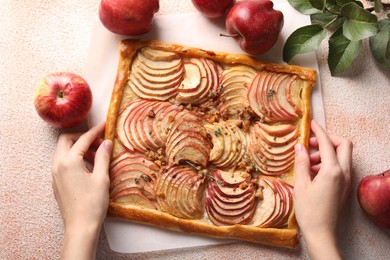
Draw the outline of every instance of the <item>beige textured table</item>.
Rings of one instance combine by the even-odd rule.
[[[52,0],[21,1],[0,0],[0,168],[0,259],[56,259],[59,255],[59,249],[63,235],[62,220],[51,189],[51,164],[57,137],[60,131],[49,126],[38,117],[33,107],[33,94],[39,81],[47,74],[54,71],[72,71],[84,76],[90,37],[93,23],[96,19],[99,0],[70,0],[66,1]],[[362,214],[356,199],[356,188],[359,180],[366,175],[383,171],[390,167],[390,73],[379,68],[373,60],[366,45],[354,66],[340,77],[331,77],[326,60],[327,46],[325,42],[317,52],[327,126],[328,132],[352,139],[354,144],[353,181],[352,195],[346,210],[340,233],[341,246],[347,259],[390,259],[390,232],[381,230],[373,224]],[[98,259],[256,259],[304,259],[308,258],[304,243],[295,250],[281,249],[246,243],[154,252],[132,255],[119,254],[111,251],[103,231],[99,240]],[[195,12],[190,0],[161,0],[159,15],[163,14],[186,13]]]

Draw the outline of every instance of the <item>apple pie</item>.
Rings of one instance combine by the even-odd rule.
[[[294,213],[294,203],[292,194],[294,177],[294,145],[298,142],[308,145],[311,114],[311,92],[316,80],[316,70],[296,66],[267,63],[246,55],[210,51],[157,41],[132,40],[120,41],[120,60],[107,118],[105,137],[114,141],[114,146],[110,166],[110,197],[109,216],[188,233],[223,238],[230,238],[283,247],[295,247],[298,243],[298,228]]]

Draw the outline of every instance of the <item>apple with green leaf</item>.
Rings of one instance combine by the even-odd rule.
[[[358,188],[357,194],[359,203],[364,212],[377,224],[386,228],[390,229],[390,170],[389,170],[377,175],[370,175],[363,178],[360,182]]]
[[[40,82],[34,96],[34,105],[39,116],[48,123],[56,127],[63,128],[71,128],[76,126],[85,120],[92,105],[92,93],[88,83],[79,75],[69,72],[56,72],[48,75]]]

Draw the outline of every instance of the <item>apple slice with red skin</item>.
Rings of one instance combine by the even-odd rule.
[[[179,172],[181,168],[171,167],[170,168],[160,174],[156,185],[156,196],[159,207],[160,206],[161,210],[165,212],[169,212],[169,206],[167,202],[167,195],[168,185],[171,179],[178,174],[178,170]]]
[[[144,208],[157,209],[156,205],[143,194],[142,193],[138,188],[132,188],[130,189],[124,190],[116,195],[116,196],[111,198],[111,201],[122,204],[136,205],[142,208]]]
[[[275,224],[280,221],[279,219],[283,211],[282,197],[279,190],[277,185],[277,181],[272,180],[274,179],[267,178],[263,178],[263,179],[272,189],[274,193],[275,199],[275,208],[269,218],[264,221],[261,225],[258,226],[263,227],[276,227]]]
[[[110,166],[110,180],[112,180],[122,173],[121,169],[124,167],[128,167],[128,165],[132,165],[133,167],[150,173],[149,176],[150,178],[155,179],[154,175],[156,175],[159,169],[159,167],[153,162],[148,159],[142,154],[134,153],[131,154],[126,151],[120,153],[115,157],[113,158],[111,163]]]
[[[258,168],[260,172],[266,175],[278,175],[289,171],[293,165],[294,159],[294,146],[298,140],[298,136],[296,128],[288,124],[268,125],[257,122],[250,130],[250,142],[247,150],[249,156]],[[267,132],[274,134],[276,136],[270,136]],[[272,126],[276,129],[271,130]],[[288,133],[291,129],[292,133]]]
[[[252,219],[247,225],[260,226],[270,218],[273,214],[276,209],[277,202],[276,199],[274,188],[271,186],[261,178],[258,181],[258,192],[261,192],[261,199],[259,199]]]
[[[247,96],[247,87],[257,73],[253,68],[246,66],[236,65],[224,70],[221,76],[221,84],[220,94],[218,100],[219,103],[217,107],[221,114],[233,119],[240,119],[240,112],[243,112],[249,106],[249,102]],[[236,102],[228,101],[230,102],[225,102],[228,96],[232,96],[233,95],[240,95]]]
[[[149,108],[157,103],[146,101],[141,100],[143,101],[138,102],[129,113],[124,123],[125,128],[127,129],[126,134],[128,140],[137,151],[144,153],[148,150],[149,146],[141,136],[143,131],[137,127],[142,120],[145,111],[149,109]]]
[[[196,79],[196,84],[199,80],[199,84],[195,85],[194,82],[191,86],[188,86],[188,80],[182,81],[182,85],[178,90],[179,92],[175,99],[181,103],[199,104],[204,102],[212,96],[218,89],[218,69],[215,63],[209,59],[199,58],[190,58],[188,62],[186,62],[188,70],[185,73],[184,79],[192,78]],[[195,69],[196,66],[198,70]]]
[[[142,48],[138,53],[135,60],[136,62],[132,64],[131,70],[132,72],[129,78],[128,84],[135,94],[142,98],[147,99],[164,101],[176,95],[179,85],[182,80],[184,73],[183,62],[180,56],[174,53]],[[160,75],[162,71],[163,77],[153,75]],[[147,71],[150,73],[143,73]],[[152,72],[154,69],[156,72]]]
[[[223,154],[225,142],[224,141],[224,137],[221,133],[222,129],[219,123],[215,123],[211,124],[205,124],[204,126],[207,132],[212,139],[211,140],[213,147],[210,152],[210,156],[209,158],[211,162],[214,162],[218,160]]]
[[[189,168],[186,178],[178,185],[176,195],[176,199],[178,206],[178,207],[188,218],[196,218],[200,215],[194,216],[195,212],[191,210],[190,205],[189,207],[190,202],[188,199],[188,194],[189,190],[190,186],[194,184],[194,181],[197,176],[197,172],[192,169],[190,169],[194,171],[192,172],[191,173]],[[186,188],[188,186],[189,188]]]
[[[184,74],[183,79],[178,89],[179,93],[184,92],[192,93],[198,89],[201,82],[201,73],[200,69],[196,64],[188,62],[184,62]]]
[[[274,109],[281,111],[285,118],[291,121],[295,121],[298,117],[298,115],[295,110],[294,108],[287,99],[287,94],[290,88],[288,86],[292,85],[293,83],[297,78],[296,76],[291,76],[291,75],[287,77],[280,77],[284,80],[274,88],[276,88],[275,93],[275,99],[273,99],[277,105],[278,106]]]
[[[248,188],[245,192],[242,192],[240,196],[234,196],[236,197],[228,196],[218,188],[218,184],[214,181],[210,181],[207,188],[208,195],[209,197],[213,197],[217,200],[222,202],[227,205],[231,205],[232,208],[234,206],[232,205],[237,205],[245,201],[249,200],[251,196],[253,196],[251,189]]]
[[[178,199],[182,199],[181,198],[177,198],[177,194],[180,184],[189,176],[189,172],[187,171],[180,171],[176,177],[171,179],[170,183],[166,185],[170,188],[169,189],[166,194],[166,199],[170,209],[170,214],[171,214],[177,217],[184,218],[189,218],[192,217],[180,208],[179,203],[180,203]]]
[[[116,178],[112,179],[110,185],[110,189],[114,189],[115,187],[121,183],[129,181],[133,181],[137,182],[139,180],[137,179],[147,180],[147,181],[152,183],[154,178],[154,176],[148,172],[141,168],[134,167],[134,166],[130,164],[130,165],[120,168],[121,173],[117,174]]]
[[[140,174],[140,177],[129,179],[125,181],[117,183],[117,185],[110,190],[110,197],[114,197],[118,194],[127,189],[134,188],[138,188],[147,198],[151,200],[155,200],[156,199],[156,195],[154,189],[154,185],[148,181],[143,180]]]
[[[140,49],[140,53],[146,58],[149,60],[156,61],[164,61],[162,62],[176,60],[180,59],[180,55],[178,53],[161,50],[155,49],[148,47],[144,47]]]
[[[133,146],[129,141],[127,137],[127,130],[125,126],[125,122],[127,118],[128,114],[137,104],[137,102],[132,102],[119,111],[117,120],[116,125],[116,135],[120,143],[127,149],[132,152],[134,151],[134,147]]]
[[[278,178],[268,177],[263,177],[265,181],[267,181],[270,185],[274,185],[276,191],[280,201],[280,206],[278,214],[274,214],[276,215],[263,224],[264,227],[285,227],[288,223],[288,219],[291,213],[293,207],[292,190],[292,186],[286,183],[282,180]]]
[[[200,175],[188,166],[179,166],[170,167],[164,172],[161,175],[156,186],[157,200],[162,210],[178,217],[183,218],[199,218],[203,213],[203,208],[196,205],[193,201],[202,199],[197,195],[200,188],[200,194],[203,194],[202,187],[202,180]],[[187,205],[189,206],[182,206]]]
[[[286,124],[282,124],[276,125],[273,127],[280,129],[278,132],[278,130],[272,131],[271,129],[272,134],[270,134],[266,131],[270,129],[269,125],[260,123],[261,122],[256,122],[254,125],[254,130],[259,137],[266,143],[272,146],[272,147],[279,146],[283,146],[287,144],[287,143],[294,142],[297,140],[298,134],[298,129],[293,125],[288,123]],[[292,130],[289,133],[288,130]]]
[[[295,110],[295,113],[302,117],[303,113],[303,102],[301,96],[302,89],[304,88],[304,81],[295,77],[293,78],[295,79],[291,84],[287,85],[286,92],[286,96],[287,100]]]
[[[255,78],[249,86],[248,91],[248,97],[249,103],[254,112],[263,120],[266,122],[279,121],[295,121],[302,112],[299,106],[302,106],[299,87],[303,87],[296,82],[300,80],[295,76],[287,75],[289,74],[274,73],[263,71],[258,73]],[[298,86],[293,88],[292,86]]]
[[[180,111],[175,105],[171,105],[162,111],[161,112],[160,114],[156,116],[156,122],[154,126],[154,131],[159,134],[159,137],[164,144],[166,143],[168,136],[170,130],[176,116]]]
[[[250,181],[250,176],[248,173],[239,171],[231,172],[227,172],[216,169],[212,173],[213,178],[210,181],[206,190],[206,202],[205,207],[211,221],[216,225],[225,225],[244,224],[249,221],[253,213],[255,202],[254,196],[255,196],[253,184]]]
[[[188,111],[184,111],[177,115],[177,121],[175,117],[169,131],[166,146],[166,153],[169,166],[176,164],[183,160],[192,162],[205,167],[208,163],[209,159],[209,155],[212,145],[206,134],[206,130],[203,126],[203,120],[198,115]]]
[[[158,75],[165,76],[179,69],[183,66],[183,60],[178,58],[172,60],[162,61],[156,61],[149,59],[142,55],[139,52],[135,59],[136,62],[138,58],[137,66],[141,67],[141,69],[147,71],[149,75]]]

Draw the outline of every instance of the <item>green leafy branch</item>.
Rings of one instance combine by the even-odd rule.
[[[283,50],[283,60],[288,63],[294,56],[316,50],[327,36],[327,32],[332,33],[329,38],[328,63],[331,73],[333,76],[344,71],[351,65],[362,49],[364,40],[368,39],[371,52],[375,60],[386,69],[390,71],[390,15],[388,12],[386,18],[379,20],[377,14],[385,10],[388,6],[381,3],[380,0],[369,0],[374,2],[374,7],[365,9],[363,5],[360,1],[350,0],[288,0],[291,6],[300,12],[304,14],[310,15],[313,24],[296,29],[287,39]]]

